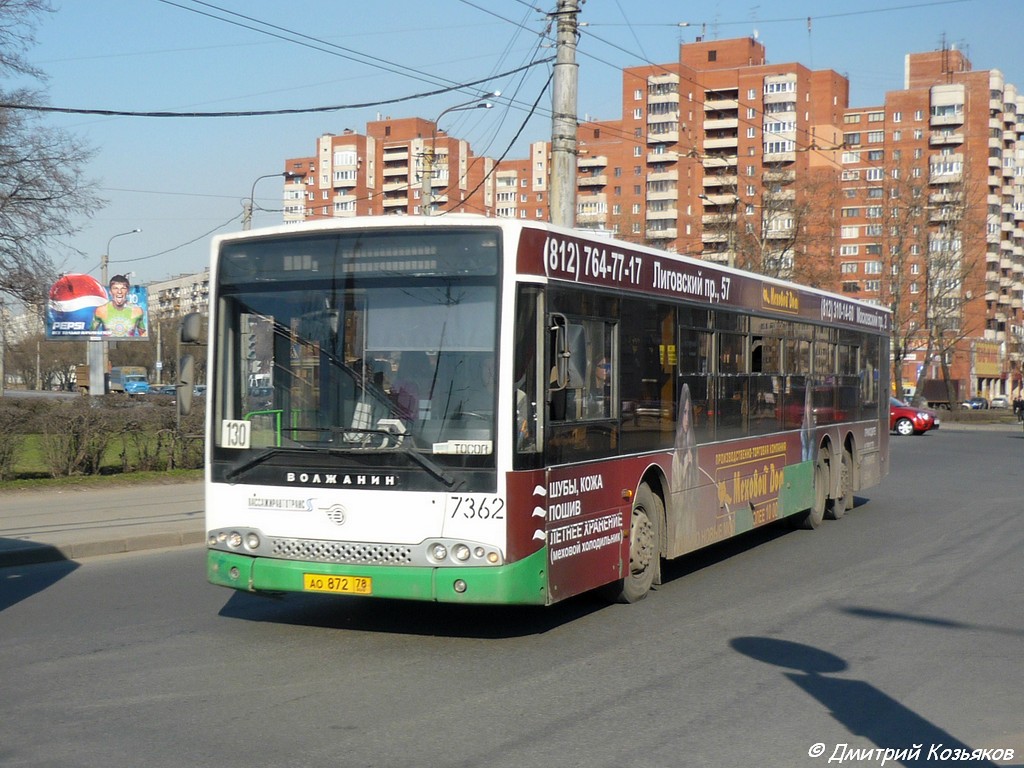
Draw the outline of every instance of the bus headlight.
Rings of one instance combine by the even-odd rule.
[[[430,557],[437,562],[443,562],[447,557],[447,549],[443,544],[438,542],[431,545],[428,550]]]
[[[228,534],[226,542],[229,547],[234,548],[238,548],[242,543],[242,536],[238,531],[233,531]]]
[[[248,532],[245,537],[245,544],[248,549],[255,550],[259,548],[260,544],[260,539],[258,534],[254,532]]]
[[[470,557],[471,554],[470,549],[467,545],[460,543],[453,547],[452,553],[456,560],[463,562],[467,561]]]

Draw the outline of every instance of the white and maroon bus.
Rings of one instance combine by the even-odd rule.
[[[217,237],[212,249],[207,407],[206,513],[209,581],[240,590],[273,593],[306,591],[453,602],[547,605],[597,587],[631,603],[660,581],[661,563],[784,517],[809,529],[852,508],[854,493],[878,483],[888,472],[889,312],[874,305],[689,258],[541,224],[451,215],[419,218],[373,217],[281,227]]]

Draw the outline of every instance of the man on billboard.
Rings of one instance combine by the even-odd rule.
[[[128,302],[131,288],[128,278],[123,275],[114,275],[109,282],[110,301],[96,308],[90,330],[112,337],[147,337],[145,310],[137,303]]]

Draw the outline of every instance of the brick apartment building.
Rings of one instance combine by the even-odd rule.
[[[968,395],[1010,394],[1020,387],[1021,349],[1024,333],[1024,100],[998,70],[972,71],[970,62],[955,49],[906,56],[904,89],[887,93],[882,106],[848,109],[844,115],[839,248],[840,289],[852,295],[892,306],[903,379],[913,384],[923,366],[926,377],[941,378],[941,356],[945,357],[952,378],[965,384]],[[928,361],[925,357],[929,329],[939,340],[940,357]]]
[[[613,232],[624,239],[823,286],[895,308],[903,378],[913,383],[921,366],[928,330],[938,327],[952,377],[963,382],[966,394],[1007,394],[1020,385],[1024,284],[1024,116],[1024,101],[997,70],[978,71],[956,50],[907,55],[905,89],[888,93],[882,107],[849,107],[849,81],[832,70],[811,70],[798,63],[768,64],[764,45],[752,38],[684,43],[677,62],[624,69],[619,119],[581,122],[578,129],[577,224]],[[420,214],[427,186],[435,212],[457,211],[546,222],[549,212],[550,142],[534,142],[526,159],[494,160],[474,155],[469,145],[419,117],[368,122],[365,136],[349,130],[319,137],[315,156],[286,159],[285,221],[370,214]],[[937,357],[925,374],[939,376]]]

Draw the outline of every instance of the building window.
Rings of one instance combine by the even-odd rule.
[[[642,109],[640,108],[635,108],[633,111],[633,118],[636,119],[642,119],[643,115]]]

